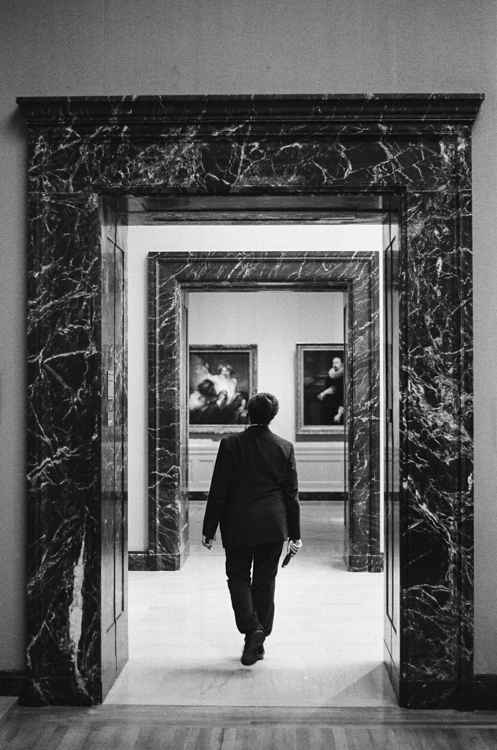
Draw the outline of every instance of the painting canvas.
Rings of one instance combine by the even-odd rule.
[[[345,360],[343,344],[297,344],[296,383],[296,431],[298,435],[323,435],[343,432],[345,417]]]
[[[228,432],[242,430],[246,424],[248,399],[256,392],[257,354],[257,345],[232,346],[214,345],[212,346],[190,346],[189,353],[189,416],[190,432]]]

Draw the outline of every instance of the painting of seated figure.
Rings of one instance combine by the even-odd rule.
[[[247,345],[225,346],[223,345],[197,346],[191,345],[189,349],[189,432],[211,432],[222,433],[243,430],[247,422],[247,405],[249,398],[256,393],[257,362],[257,345]]]

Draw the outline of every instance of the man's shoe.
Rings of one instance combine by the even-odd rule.
[[[265,653],[265,649],[263,645],[261,646],[259,646],[257,653],[257,659],[259,660],[263,660],[264,658]]]
[[[241,659],[241,663],[245,666],[249,666],[254,664],[263,657],[264,653],[263,652],[261,657],[259,649],[262,647],[265,639],[265,635],[263,629],[259,629],[252,631],[245,636],[245,643]]]

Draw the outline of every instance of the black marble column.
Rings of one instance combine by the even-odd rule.
[[[29,426],[29,646],[30,702],[79,703],[98,701],[101,664],[98,554],[100,490],[95,482],[100,450],[96,421],[100,412],[101,378],[94,365],[99,323],[98,303],[99,249],[95,234],[96,194],[192,196],[279,195],[377,196],[380,203],[393,194],[400,196],[400,427],[399,506],[400,558],[398,690],[402,706],[442,708],[469,706],[472,683],[472,571],[471,190],[470,129],[483,98],[477,95],[367,95],[363,96],[66,98],[18,100],[30,132],[29,164],[31,212],[29,311]]]
[[[98,356],[99,326],[101,317],[99,288],[101,268],[98,201],[95,196],[37,194],[30,197],[30,260],[28,330],[28,627],[27,661],[31,689],[23,698],[25,703],[79,704],[88,705],[99,699],[100,596],[99,503],[100,465],[100,377]]]

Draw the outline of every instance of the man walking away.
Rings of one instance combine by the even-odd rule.
[[[264,658],[264,641],[273,628],[275,579],[284,541],[289,538],[289,551],[295,554],[301,547],[297,472],[293,444],[275,434],[269,429],[269,424],[278,412],[279,406],[276,397],[268,393],[259,393],[250,399],[248,405],[248,426],[244,432],[230,434],[221,440],[212,478],[204,519],[202,544],[210,550],[219,524],[226,557],[226,570],[237,629],[246,636],[241,663],[248,666]]]

